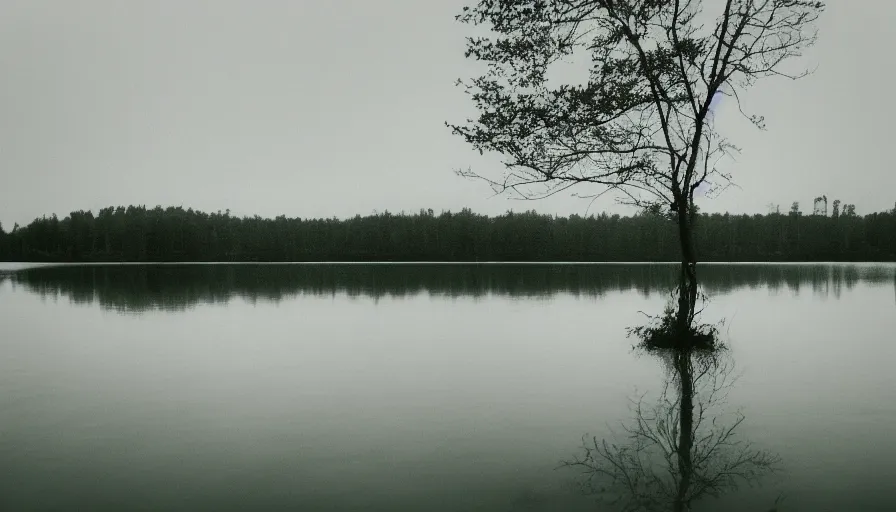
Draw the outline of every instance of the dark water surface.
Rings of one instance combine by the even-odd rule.
[[[604,510],[579,489],[576,471],[558,466],[581,452],[583,435],[610,438],[632,415],[630,398],[661,390],[666,372],[663,360],[635,352],[625,330],[662,311],[675,280],[673,265],[169,265],[49,266],[0,275],[0,510],[350,510],[503,511]],[[720,498],[700,500],[695,510],[768,511],[778,498],[780,511],[894,510],[896,473],[896,265],[701,265],[700,280],[711,299],[703,315],[706,321],[726,320],[722,333],[739,376],[726,401],[746,418],[737,430],[741,440],[780,456],[780,471]]]

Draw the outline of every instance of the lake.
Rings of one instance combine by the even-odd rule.
[[[662,264],[212,265],[78,265],[25,268],[0,276],[0,469],[0,510],[177,510],[570,511],[601,510],[583,489],[580,472],[560,464],[583,454],[583,439],[613,439],[633,416],[632,399],[660,392],[670,372],[664,359],[635,349],[625,330],[662,311],[675,282],[675,266]],[[707,322],[726,321],[720,329],[736,378],[725,401],[730,410],[743,412],[737,439],[780,457],[778,470],[750,486],[696,502],[695,510],[769,511],[778,499],[780,511],[893,510],[896,476],[896,266],[887,264],[701,264],[700,282],[709,298],[701,317]]]

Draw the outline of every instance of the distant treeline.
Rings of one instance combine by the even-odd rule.
[[[191,265],[186,264],[40,266],[0,277],[51,300],[65,299],[81,304],[96,304],[116,311],[184,310],[199,304],[226,303],[235,298],[276,302],[298,296],[329,296],[343,294],[352,297],[402,297],[426,294],[435,297],[483,297],[487,296],[544,297],[562,294],[591,297],[622,291],[636,291],[645,296],[657,293],[666,295],[675,287],[678,268],[675,264],[646,264],[626,265],[604,264],[561,265],[551,264],[455,264],[349,265],[343,264],[281,265],[251,264]],[[896,267],[889,265],[862,265],[816,264],[804,265],[770,264],[719,265],[706,264],[700,268],[700,283],[709,294],[725,293],[745,287],[798,292],[807,290],[814,294],[837,296],[859,283],[878,286],[896,287]]]
[[[208,213],[177,207],[147,209],[143,205],[102,209],[95,215],[89,211],[75,211],[65,218],[42,217],[7,234],[0,226],[0,261],[116,262],[222,261],[676,261],[679,257],[676,227],[664,212],[654,208],[633,216],[603,215],[559,217],[528,212],[489,217],[465,209],[458,213],[425,211],[414,214],[383,213],[346,219],[313,219],[238,217],[225,212]],[[896,210],[859,216],[851,206],[833,215],[803,215],[795,205],[791,212],[762,215],[699,214],[696,224],[697,257],[703,261],[896,261]]]

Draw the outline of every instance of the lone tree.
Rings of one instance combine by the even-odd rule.
[[[785,70],[787,63],[816,41],[814,22],[825,7],[823,2],[796,0],[716,0],[718,18],[704,9],[703,0],[480,0],[474,7],[465,7],[456,19],[488,30],[489,36],[468,38],[466,55],[488,66],[484,74],[467,82],[462,81],[479,112],[479,117],[449,128],[479,150],[502,154],[506,169],[503,177],[488,178],[468,170],[459,174],[487,180],[496,190],[531,199],[548,196],[578,184],[598,184],[621,193],[621,200],[641,207],[658,203],[669,208],[677,223],[681,252],[681,284],[679,292],[679,326],[689,328],[697,295],[696,257],[693,240],[693,225],[696,218],[694,194],[702,186],[718,192],[730,182],[730,176],[715,167],[717,160],[735,148],[714,129],[713,103],[722,96],[733,97],[740,109],[740,94],[762,77],[783,76],[796,79],[808,73]],[[585,58],[588,69],[586,83],[559,83],[551,69],[560,61],[574,62]],[[760,129],[764,127],[762,116],[746,116]]]

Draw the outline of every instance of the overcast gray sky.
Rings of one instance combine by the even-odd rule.
[[[487,185],[454,176],[453,169],[470,166],[484,173],[501,171],[494,158],[482,157],[443,127],[446,120],[461,121],[473,109],[454,81],[475,71],[463,58],[465,27],[453,21],[464,0],[0,0],[0,218],[7,230],[41,215],[122,204],[181,205],[209,211],[229,209],[238,214],[341,217],[378,211],[470,208],[483,214],[531,208],[548,213],[584,213],[588,202],[566,196],[528,204],[493,196]],[[831,0],[820,24],[820,40],[804,61],[819,70],[803,81],[770,80],[750,91],[746,105],[767,117],[768,131],[760,132],[738,119],[731,105],[721,105],[718,115],[728,137],[744,150],[736,162],[727,164],[740,186],[703,205],[710,211],[763,212],[771,201],[786,209],[796,199],[809,211],[812,198],[823,193],[856,204],[859,214],[892,208],[896,197],[896,176],[888,152],[896,110],[889,92],[893,85],[892,49],[896,47],[896,1]],[[611,198],[591,206],[592,211],[614,210]]]

